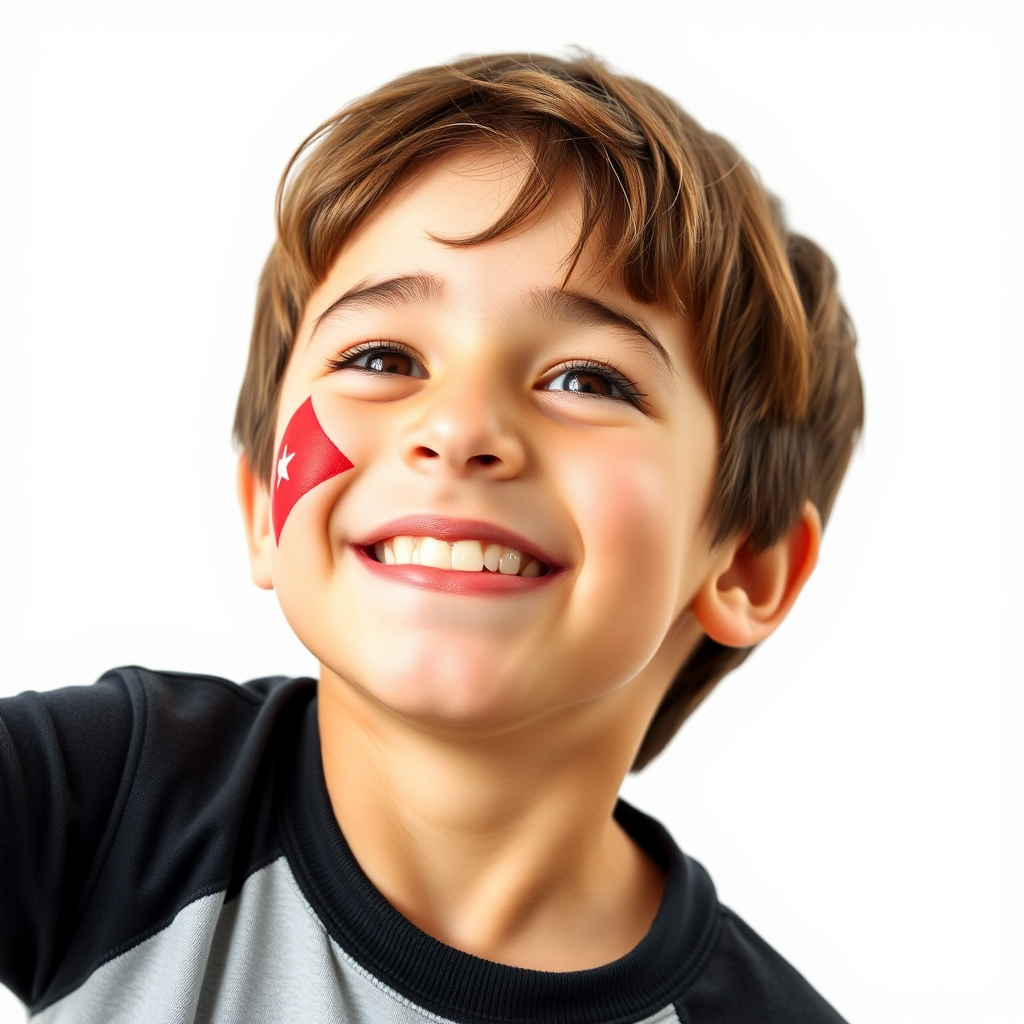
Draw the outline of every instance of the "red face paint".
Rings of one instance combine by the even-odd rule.
[[[324,432],[316,416],[310,396],[295,412],[284,431],[273,474],[272,517],[277,543],[289,513],[297,500],[315,486],[353,467],[353,463],[343,454]]]

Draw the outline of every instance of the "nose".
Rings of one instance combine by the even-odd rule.
[[[456,373],[423,396],[424,408],[421,416],[412,424],[405,437],[405,461],[418,472],[459,477],[478,476],[494,480],[509,479],[521,473],[526,461],[526,449],[522,435],[522,410],[517,417],[514,403],[494,381],[494,374]]]

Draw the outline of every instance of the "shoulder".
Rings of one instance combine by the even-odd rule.
[[[659,822],[620,800],[615,812],[617,821],[665,873],[666,881],[661,906],[648,934],[634,953],[650,976],[644,981],[647,989],[671,991],[678,1019],[684,1024],[844,1024],[840,1016],[783,957],[762,939],[734,913],[719,902],[711,877],[699,862],[684,854]]]
[[[134,770],[139,799],[134,801],[133,814],[153,814],[153,828],[172,810],[181,812],[182,824],[204,810],[225,824],[240,813],[246,801],[266,794],[267,770],[283,740],[294,733],[297,721],[315,695],[315,682],[310,679],[264,678],[240,685],[215,676],[159,672],[129,666],[108,674],[122,679],[131,695],[135,722],[134,737],[140,744]]]
[[[213,675],[152,670],[139,666],[124,666],[107,672],[91,687],[74,687],[54,693],[85,693],[106,686],[123,688],[138,706],[159,714],[183,717],[199,714],[204,721],[220,715],[231,719],[255,717],[262,708],[273,709],[307,691],[311,693],[316,683],[310,679],[275,676],[260,678],[241,684]]]
[[[843,1024],[843,1020],[791,965],[719,900],[710,876],[700,863],[682,852],[662,824],[621,800],[615,807],[615,817],[629,835],[666,874],[665,892],[648,934],[627,959],[634,979],[642,965],[644,990],[671,993],[677,1017],[683,1024]]]
[[[791,964],[780,955],[738,916],[726,907],[718,905],[716,937],[709,947],[703,968],[688,990],[684,1003],[688,1024],[776,1024],[844,1024],[843,1019]]]
[[[137,666],[125,666],[108,671],[90,686],[75,685],[39,692],[30,690],[13,697],[0,698],[0,722],[12,729],[21,729],[57,741],[79,735],[118,733],[168,720],[203,726],[250,722],[262,717],[274,717],[287,703],[311,697],[316,686],[314,680],[265,677],[240,685],[215,676],[150,670]]]
[[[151,670],[134,665],[109,670],[92,686],[73,686],[40,693],[27,693],[5,702],[4,719],[18,725],[53,756],[55,751],[69,776],[90,775],[90,765],[99,760],[116,763],[122,786],[132,779],[210,791],[258,755],[293,711],[306,705],[315,694],[314,680],[265,677],[240,685],[215,676]]]

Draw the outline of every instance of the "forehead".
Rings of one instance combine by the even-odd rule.
[[[574,295],[590,296],[616,309],[648,335],[686,335],[689,329],[668,309],[632,300],[619,280],[605,270],[603,233],[595,230],[575,265],[571,261],[581,230],[582,200],[573,179],[568,174],[534,212],[499,236],[467,245],[452,244],[488,232],[516,199],[531,167],[527,155],[491,147],[453,151],[410,172],[348,238],[325,279],[308,300],[303,330],[307,335],[319,317],[347,292],[397,278],[431,279],[432,286],[402,293],[402,299],[450,305],[465,316],[512,318],[556,309],[564,315],[567,305],[549,303],[550,295],[567,289]],[[688,363],[688,353],[676,352]],[[677,344],[689,347],[682,336]]]
[[[457,150],[408,173],[350,237],[336,259],[327,278],[348,279],[399,269],[408,270],[412,264],[425,261],[468,285],[474,266],[485,279],[480,284],[496,284],[494,274],[503,268],[519,281],[531,275],[545,279],[565,275],[565,262],[579,235],[580,203],[577,191],[566,182],[530,217],[497,239],[469,246],[451,244],[487,231],[502,215],[518,193],[528,170],[525,159],[499,149]]]

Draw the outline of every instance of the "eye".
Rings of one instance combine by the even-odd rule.
[[[419,360],[409,348],[401,343],[391,342],[384,344],[377,342],[371,342],[357,345],[328,360],[328,366],[333,371],[349,368],[355,368],[371,374],[384,374],[424,378],[428,375]]]
[[[618,371],[609,367],[583,360],[573,361],[560,373],[545,385],[544,390],[561,391],[577,394],[591,395],[626,402],[641,407],[644,396],[632,382]]]

